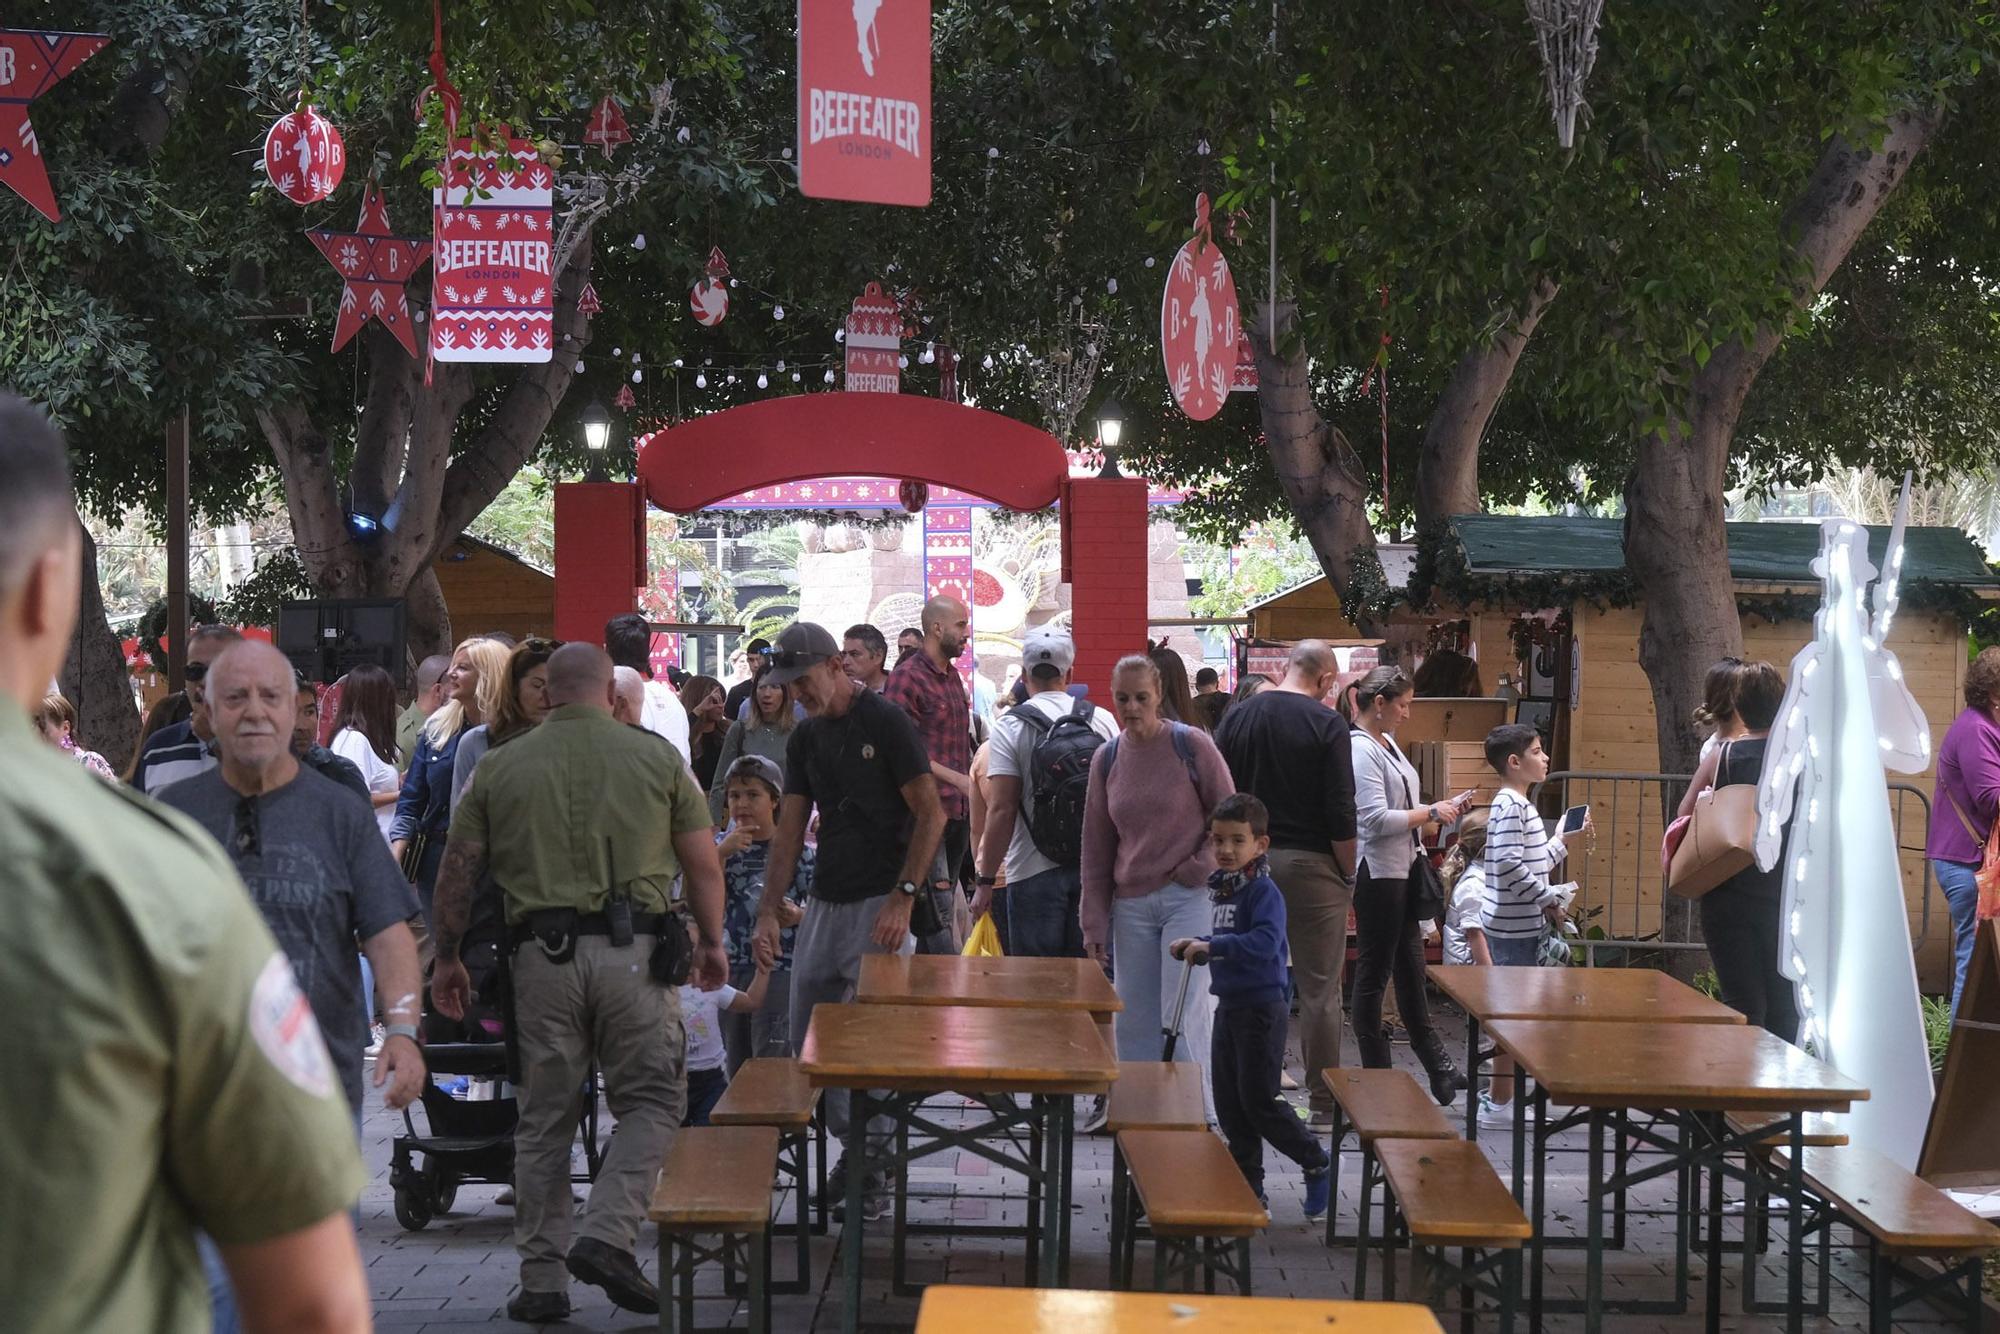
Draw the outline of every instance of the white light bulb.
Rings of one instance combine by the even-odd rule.
[[[1900,681],[1904,677],[1897,658],[1892,657],[1888,660],[1887,669],[1890,676],[1893,680]]]
[[[756,384],[759,389],[767,389],[769,385],[768,379],[765,374],[760,372],[757,378]]]
[[[575,364],[574,370],[578,374],[582,374],[585,370],[585,364],[582,360],[578,360]]]
[[[1109,294],[1115,295],[1118,290],[1118,280],[1114,277],[1107,280],[1107,290]]]
[[[909,362],[907,355],[899,355],[897,361],[898,369],[907,369]]]
[[[779,359],[776,363],[775,369],[779,372],[783,373],[786,369],[786,363],[783,359]]]
[[[729,280],[729,287],[733,289],[739,287],[739,280],[732,276]]]
[[[1816,824],[1819,818],[1820,810],[1819,798],[1815,797],[1810,800],[1808,808],[1808,824]]]
[[[1802,719],[1802,708],[1795,704],[1789,712],[1786,725],[1789,728],[1798,726]]]
[[[1807,739],[1808,741],[1808,749],[1812,758],[1816,761],[1820,756],[1820,750],[1819,741],[1817,735],[1809,735]]]
[[[1790,924],[1790,930],[1793,935],[1799,934],[1803,928],[1803,913],[1796,909],[1791,913]]]
[[[1801,982],[1799,988],[1799,995],[1802,1002],[1809,1007],[1813,1004],[1810,986]]]
[[[989,146],[986,151],[986,155],[989,160],[997,159],[1000,155],[1000,150],[994,146]]]
[[[631,374],[631,379],[634,384],[643,383],[643,369],[634,369]]]
[[[708,384],[707,378],[704,373],[698,372],[695,381],[696,388],[706,388]]]
[[[690,128],[686,126],[681,126],[677,132],[676,136],[677,142],[684,144],[689,143],[691,136]]]
[[[1156,266],[1156,257],[1148,255],[1144,261],[1144,267],[1150,269]]]
[[[730,373],[727,377],[727,383],[732,385],[738,383],[738,378],[734,373]]]
[[[797,370],[790,373],[792,382],[797,383],[801,382],[801,375]]]
[[[674,358],[673,365],[676,369],[683,368],[684,363],[682,358]]]
[[[994,368],[994,359],[989,353],[982,358],[982,368],[989,371]]]
[[[612,356],[617,357],[622,356],[622,348],[614,347],[612,350]]]
[[[775,305],[773,311],[773,317],[774,321],[782,322],[785,318],[785,312],[782,305]]]
[[[1802,956],[1796,952],[1792,955],[1791,964],[1794,972],[1803,976],[1805,972],[1805,963]]]
[[[781,149],[781,158],[784,160],[790,160],[793,153],[792,147],[786,146]]]
[[[1790,767],[1791,774],[1796,777],[1802,772],[1805,762],[1804,754],[1800,753],[1794,755]]]
[[[835,374],[830,368],[824,372],[824,383],[831,385],[835,382]]]
[[[1766,822],[1767,829],[1772,835],[1776,835],[1780,830],[1781,826],[1778,817],[1774,811],[1767,815]]]
[[[844,328],[837,328],[834,332],[834,338],[837,343],[844,343],[844,339],[845,335]]]
[[[1803,883],[1806,878],[1808,867],[1807,860],[1802,856],[1797,862],[1795,868],[1795,881]]]
[[[646,236],[642,233],[634,236],[631,242],[631,249],[642,251],[646,248]]]

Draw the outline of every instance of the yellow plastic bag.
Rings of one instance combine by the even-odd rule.
[[[1002,957],[1003,953],[996,928],[989,912],[982,914],[970,932],[961,954],[966,957]]]

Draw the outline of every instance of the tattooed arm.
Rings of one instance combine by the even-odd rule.
[[[447,845],[435,885],[432,914],[436,962],[433,973],[432,996],[438,1010],[454,1020],[462,1018],[470,999],[470,979],[459,957],[460,944],[468,926],[472,893],[488,862],[484,843],[454,838]]]

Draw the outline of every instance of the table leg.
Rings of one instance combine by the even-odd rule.
[[[1043,1210],[1041,1272],[1051,1284],[1056,1284],[1061,1262],[1060,1243],[1062,1221],[1058,1213],[1063,1203],[1060,1181],[1062,1146],[1061,1108],[1068,1105],[1068,1095],[1051,1095],[1040,1099],[1044,1124],[1044,1153],[1042,1164],[1044,1183],[1041,1204]]]
[[[1708,1334],[1719,1334],[1722,1279],[1722,1234],[1723,1178],[1721,1154],[1708,1170],[1706,1308],[1705,1329]],[[1704,1113],[1704,1134],[1711,1145],[1721,1144],[1724,1130],[1720,1113]]]
[[[1599,1334],[1602,1328],[1604,1310],[1603,1289],[1604,1216],[1607,1203],[1602,1185],[1606,1113],[1593,1108],[1589,1117],[1588,1174],[1586,1189],[1587,1251],[1585,1309],[1585,1334]]]
[[[1677,1178],[1679,1187],[1675,1203],[1676,1243],[1676,1302],[1684,1310],[1687,1304],[1690,1269],[1690,1214],[1699,1207],[1690,1183],[1699,1179],[1686,1164],[1693,1143],[1692,1116],[1684,1113],[1676,1117],[1678,1129],[1678,1150],[1683,1162]]]
[[[1532,1179],[1531,1234],[1533,1253],[1530,1281],[1530,1327],[1541,1328],[1543,1299],[1546,1168],[1546,1156],[1543,1150],[1547,1104],[1546,1091],[1536,1082],[1533,1095],[1533,1132],[1531,1138],[1533,1165]],[[1515,1097],[1517,1101],[1527,1096],[1528,1073],[1517,1065],[1514,1080]],[[1517,1111],[1517,1140],[1519,1135],[1522,1112]]]
[[[1060,1176],[1059,1230],[1056,1281],[1057,1287],[1069,1287],[1070,1270],[1074,1157],[1074,1120],[1075,1098],[1060,1095],[1053,1101],[1060,1124],[1058,1135],[1061,1160]]]
[[[1803,1113],[1794,1111],[1788,1118],[1788,1137],[1789,1159],[1786,1177],[1786,1190],[1789,1208],[1788,1221],[1789,1237],[1787,1279],[1787,1328],[1790,1334],[1800,1334],[1803,1322],[1803,1262],[1804,1240],[1800,1229],[1806,1215],[1802,1172],[1803,1150]],[[1755,1264],[1756,1256],[1749,1258]]]
[[[1123,1261],[1125,1229],[1130,1225],[1125,1206],[1125,1191],[1126,1171],[1122,1156],[1114,1142],[1110,1194],[1110,1267],[1109,1288],[1114,1291],[1122,1290],[1125,1286]]]
[[[868,1163],[866,1129],[873,1110],[871,1097],[867,1089],[850,1090],[849,1121],[845,1136],[845,1208],[841,1242],[843,1258],[842,1334],[859,1334],[862,1292],[862,1268],[865,1226],[863,1215],[863,1187]]]
[[[1528,1095],[1526,1085],[1517,1072],[1512,1105],[1514,1110],[1512,1172],[1513,1195],[1517,1203],[1525,1203],[1527,1199],[1525,1188],[1527,1157],[1527,1121]]]
[[[658,1233],[658,1256],[657,1287],[659,1295],[659,1316],[658,1327],[662,1334],[677,1334],[679,1324],[674,1294],[674,1235],[663,1228]]]
[[[1046,1112],[1045,1100],[1039,1095],[1029,1095],[1028,1137],[1029,1141],[1028,1162],[1034,1166],[1025,1173],[1027,1183],[1025,1212],[1026,1242],[1024,1285],[1028,1287],[1036,1287],[1041,1285],[1041,1255],[1044,1239],[1042,1229],[1042,1205],[1047,1185],[1043,1169],[1046,1137],[1043,1123]]]
[[[1465,1138],[1470,1142],[1477,1142],[1479,1130],[1477,1112],[1479,1101],[1479,1027],[1477,1017],[1468,1010],[1467,1017],[1467,1059],[1465,1069],[1468,1085],[1467,1089],[1466,1124]]]
[[[900,1296],[906,1294],[908,1218],[909,1126],[899,1119],[896,1131],[895,1156],[899,1164],[894,1176],[892,1235],[892,1288]]]

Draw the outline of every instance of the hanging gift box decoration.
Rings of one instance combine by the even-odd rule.
[[[454,141],[441,184],[434,191],[433,313],[430,322],[432,355],[439,361],[546,363],[552,356],[555,284],[553,271],[553,172],[528,141],[515,138],[501,125],[479,140],[464,137]]]
[[[344,141],[338,129],[314,107],[302,104],[299,109],[280,118],[268,131],[264,147],[264,166],[273,185],[290,201],[304,206],[331,197],[344,175],[345,159]]]
[[[382,322],[414,358],[417,350],[405,284],[431,255],[432,243],[429,239],[393,235],[380,189],[371,181],[366,188],[356,231],[348,234],[325,229],[308,230],[307,236],[345,279],[332,349],[338,352],[370,318]]]
[[[608,160],[616,148],[631,141],[632,137],[625,117],[618,103],[608,94],[593,108],[584,138],[586,144],[597,146]]]
[[[904,322],[899,305],[877,282],[870,282],[856,299],[842,329],[845,352],[845,391],[896,393],[900,391],[900,351]]]
[[[29,113],[29,103],[59,82],[110,42],[109,35],[0,28],[0,184],[14,191],[52,222],[60,221],[61,215]]]
[[[690,309],[696,321],[705,327],[715,327],[726,317],[729,306],[728,286],[729,266],[719,247],[713,247],[706,263],[706,276],[691,287],[689,299]]]
[[[1235,289],[1227,262],[1210,234],[1210,199],[1203,193],[1197,197],[1194,235],[1174,257],[1163,292],[1160,322],[1160,342],[1167,379],[1176,404],[1191,420],[1202,421],[1215,417],[1232,388],[1242,338]]]

